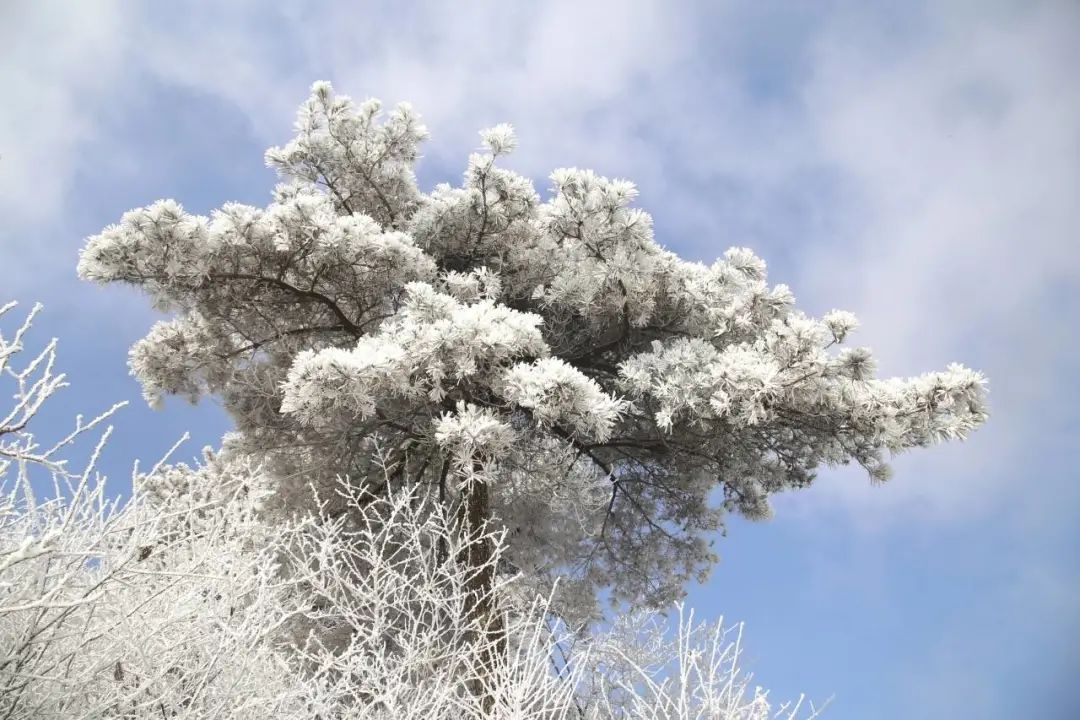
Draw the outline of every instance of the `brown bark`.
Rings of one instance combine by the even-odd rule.
[[[476,623],[480,633],[493,643],[486,643],[480,659],[481,675],[473,684],[472,691],[480,697],[484,713],[490,714],[494,705],[492,682],[497,663],[505,657],[507,646],[504,623],[494,595],[495,579],[495,568],[493,564],[494,544],[490,538],[479,539],[487,530],[487,524],[491,516],[488,485],[483,481],[474,480],[463,487],[463,502],[461,508],[463,530],[470,541],[459,559],[469,572],[468,589],[472,604],[468,611],[467,620]]]

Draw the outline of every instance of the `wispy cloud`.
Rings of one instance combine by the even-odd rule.
[[[40,3],[7,4],[0,12],[0,44],[4,46],[5,62],[0,65],[0,86],[3,90],[4,111],[0,113],[0,210],[8,223],[40,221],[59,208],[78,160],[77,147],[95,132],[95,111],[109,94],[124,53],[124,18],[115,2],[93,2],[73,4],[44,2]]]
[[[957,359],[984,369],[991,377],[993,419],[968,448],[941,450],[910,465],[887,495],[899,502],[923,499],[922,511],[954,518],[959,509],[984,506],[980,499],[1007,500],[1025,459],[1057,451],[1053,429],[1076,421],[1076,409],[1058,399],[1075,389],[1076,347],[1071,328],[1078,309],[1080,201],[1080,92],[1071,70],[1080,64],[1080,9],[1069,3],[1043,3],[1030,6],[943,13],[911,46],[882,53],[887,28],[872,22],[840,23],[822,36],[816,48],[814,77],[803,92],[822,158],[849,177],[852,240],[838,245],[814,244],[804,254],[798,285],[817,298],[855,309],[866,323],[857,340],[875,348],[887,373],[909,374]],[[865,510],[874,504],[868,493],[849,490],[839,492]],[[1062,480],[1074,474],[1059,465]]]
[[[340,4],[266,11],[264,21],[252,26],[251,18],[265,14],[261,3],[246,3],[246,12],[207,3],[179,11],[155,9],[155,35],[147,62],[160,76],[227,97],[249,115],[267,142],[280,142],[283,136],[282,118],[287,118],[314,78],[331,79],[342,92],[379,97],[388,102],[409,101],[419,109],[437,139],[427,148],[428,160],[458,172],[468,152],[477,145],[477,130],[507,120],[519,125],[523,144],[513,161],[521,170],[543,176],[551,170],[553,149],[564,163],[627,157],[627,147],[645,147],[633,137],[633,122],[651,118],[649,93],[681,55],[688,52],[686,17],[668,12],[663,2],[637,1],[584,3],[560,1],[537,5],[489,2],[460,5],[433,2],[402,6],[377,3]]]

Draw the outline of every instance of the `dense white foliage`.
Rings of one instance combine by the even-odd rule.
[[[876,379],[869,350],[837,348],[858,325],[851,313],[836,311],[816,320],[795,309],[789,288],[767,285],[765,263],[748,249],[734,248],[711,266],[684,261],[655,242],[650,215],[635,206],[634,184],[574,168],[553,171],[549,198],[542,200],[529,180],[497,164],[518,142],[507,124],[480,133],[485,151],[471,155],[461,186],[439,185],[428,195],[418,188],[413,170],[426,131],[411,107],[401,105],[380,122],[378,101],[355,102],[319,82],[299,112],[295,139],[265,156],[284,178],[265,209],[228,204],[207,218],[189,214],[171,200],[126,213],[120,223],[89,239],[78,263],[82,278],[134,284],[176,319],[157,326],[131,352],[131,366],[153,403],[166,394],[219,396],[238,424],[229,450],[260,462],[274,487],[266,515],[286,516],[306,506],[309,482],[326,488],[341,476],[375,494],[411,486],[509,532],[507,566],[544,585],[562,577],[557,606],[572,620],[599,618],[594,598],[606,589],[615,600],[659,608],[679,597],[686,579],[706,573],[715,559],[708,545],[726,510],[765,518],[771,493],[807,486],[822,466],[858,462],[877,480],[888,477],[887,454],[964,436],[987,418],[982,375],[958,365],[913,379]],[[389,477],[370,461],[376,444],[388,452]]]
[[[507,551],[505,530],[465,535],[446,507],[413,491],[374,498],[343,480],[329,497],[314,498],[315,513],[269,525],[260,520],[264,471],[242,454],[207,452],[201,466],[162,465],[134,476],[133,498],[121,505],[107,500],[103,479],[93,475],[95,452],[82,472],[69,469],[63,451],[110,416],[112,410],[46,449],[36,441],[28,423],[64,380],[53,372],[54,346],[16,368],[28,322],[9,340],[0,333],[0,367],[16,389],[14,410],[0,426],[0,701],[0,717],[21,720],[94,718],[291,719],[477,720],[490,717],[512,720],[658,720],[795,718],[802,704],[776,707],[739,667],[739,635],[695,624],[681,613],[672,634],[658,618],[640,612],[588,637],[571,633],[549,611],[549,604],[508,574],[484,591],[502,598],[500,634],[493,636],[472,609],[476,603],[470,547],[486,545],[485,565],[497,566]],[[488,410],[461,408],[439,432],[448,446],[465,441],[454,432],[483,437]],[[55,481],[53,497],[37,501],[30,485],[48,476]]]

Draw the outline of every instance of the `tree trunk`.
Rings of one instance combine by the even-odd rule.
[[[481,698],[481,703],[485,714],[490,714],[494,706],[493,686],[497,663],[505,657],[507,646],[504,622],[494,597],[495,569],[493,564],[494,544],[490,539],[476,540],[488,529],[486,525],[491,516],[488,485],[483,481],[474,479],[463,488],[463,501],[461,512],[463,516],[463,530],[470,541],[459,559],[469,572],[468,588],[472,603],[468,611],[467,620],[476,622],[484,639],[494,642],[486,642],[480,658],[481,676],[473,684],[472,691]]]

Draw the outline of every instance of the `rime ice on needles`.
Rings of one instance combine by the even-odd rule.
[[[481,132],[481,136],[484,147],[488,149],[493,156],[497,156],[511,153],[517,147],[517,141],[515,133],[511,125],[503,123]]]
[[[439,446],[450,450],[462,465],[479,458],[490,458],[508,449],[514,441],[514,432],[491,410],[459,401],[454,411],[446,413],[435,422],[435,439]]]
[[[413,169],[426,131],[412,108],[400,105],[383,119],[378,101],[354,102],[319,82],[299,111],[295,139],[265,156],[283,177],[266,209],[227,204],[206,220],[167,200],[125,214],[120,223],[89,239],[80,257],[79,274],[92,281],[136,284],[176,319],[155,329],[132,352],[132,365],[151,401],[166,393],[219,396],[237,422],[233,450],[257,458],[277,484],[276,511],[284,518],[301,509],[307,485],[331,486],[340,476],[367,492],[409,486],[508,529],[511,564],[540,583],[561,577],[574,589],[575,601],[555,599],[579,617],[596,615],[579,600],[609,589],[613,599],[661,605],[679,597],[684,582],[707,571],[715,559],[706,544],[728,510],[765,518],[772,493],[807,486],[821,467],[856,461],[876,479],[888,477],[887,454],[965,436],[986,419],[985,380],[961,365],[911,379],[877,379],[869,350],[841,347],[858,325],[852,314],[835,310],[816,320],[797,310],[789,287],[768,285],[765,262],[747,248],[734,248],[710,266],[685,261],[655,242],[651,217],[638,206],[634,184],[574,168],[553,171],[549,196],[542,200],[528,179],[500,166],[518,141],[508,124],[482,132],[483,152],[471,155],[460,184],[420,192]],[[482,473],[461,458],[484,453]],[[374,446],[385,448],[385,466],[371,461]]]
[[[844,341],[847,336],[857,328],[859,323],[854,314],[847,311],[833,310],[825,315],[822,319],[823,322],[832,334],[835,341],[839,343]]]
[[[332,348],[301,353],[291,369],[283,391],[282,412],[294,413],[311,424],[328,413],[341,412],[364,420],[375,413],[379,405],[394,400],[425,399],[436,403],[453,394],[455,388],[468,382],[489,388],[495,377],[493,371],[518,357],[544,355],[549,351],[538,328],[542,319],[536,315],[521,313],[488,300],[466,305],[419,282],[405,287],[406,297],[402,311],[374,335],[361,338],[351,350]]]
[[[627,409],[628,403],[616,399],[605,393],[599,383],[559,358],[544,358],[531,363],[518,363],[503,374],[499,395],[521,408],[530,410],[541,424],[564,424],[582,437],[606,440],[610,435],[623,410]]]

